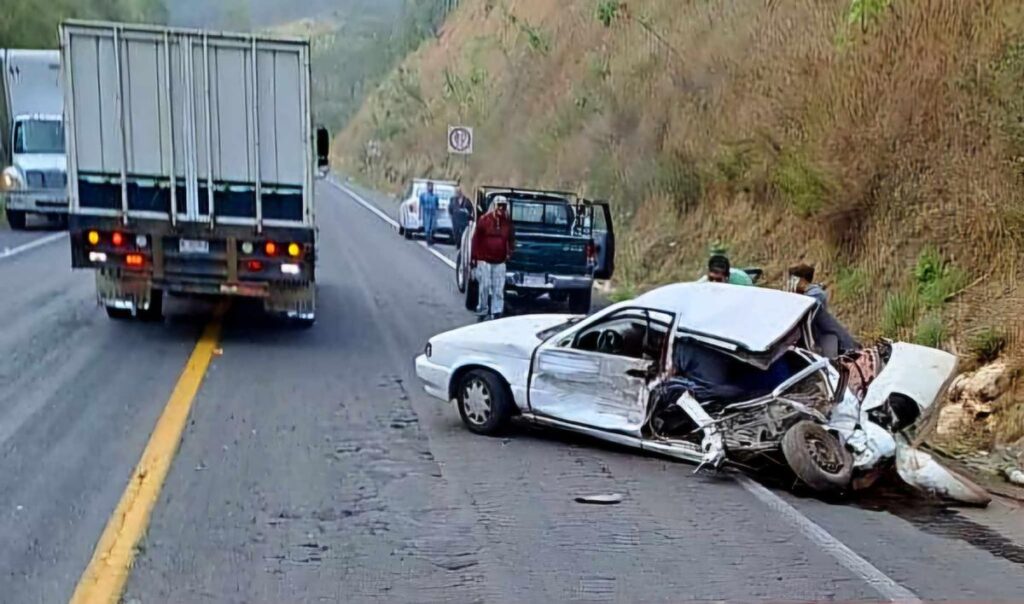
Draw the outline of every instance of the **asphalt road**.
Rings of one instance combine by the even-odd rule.
[[[387,224],[330,184],[320,184],[320,313],[314,329],[296,332],[265,320],[249,305],[235,304],[225,320],[220,347],[196,399],[182,441],[138,551],[124,597],[125,602],[511,601],[878,600],[898,589],[925,600],[1019,600],[1024,591],[1024,515],[1001,502],[984,511],[960,512],[917,501],[867,500],[839,505],[749,486],[730,475],[693,475],[693,467],[547,431],[522,429],[501,440],[474,436],[462,428],[453,410],[421,393],[411,363],[431,334],[472,321],[455,290],[450,269],[420,245],[402,240]],[[58,240],[0,260],[0,601],[9,602],[65,602],[72,593],[212,309],[203,303],[171,300],[164,324],[114,323],[95,306],[91,274],[70,271],[66,241]],[[574,503],[576,495],[613,492],[626,496],[619,506],[591,506]]]

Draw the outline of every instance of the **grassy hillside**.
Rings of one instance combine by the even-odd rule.
[[[387,188],[399,188],[408,177],[427,175],[571,188],[614,200],[621,225],[617,286],[627,293],[667,281],[695,279],[712,243],[725,243],[736,263],[766,266],[769,285],[781,286],[784,266],[802,260],[816,264],[838,314],[866,338],[884,334],[948,348],[972,365],[1001,352],[1019,357],[1024,314],[1024,40],[1024,5],[1014,0],[810,0],[726,2],[698,0],[466,0],[448,20],[439,39],[419,49],[387,79],[337,141],[334,160],[343,168]],[[466,163],[446,156],[444,137],[450,123],[467,123],[477,128],[477,153]],[[999,435],[1008,438],[1024,434],[1019,417]]]

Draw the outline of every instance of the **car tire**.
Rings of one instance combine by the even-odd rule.
[[[468,276],[467,275],[467,267],[463,266],[462,261],[462,253],[461,249],[457,254],[455,261],[456,285],[459,293],[466,293]]]
[[[118,308],[110,306],[106,306],[105,308],[107,316],[112,320],[119,321],[126,321],[132,319],[132,314],[130,309]]]
[[[479,282],[470,277],[466,282],[465,291],[465,306],[466,310],[476,312],[479,301]]]
[[[5,211],[7,222],[13,230],[25,230],[27,222],[26,217],[26,212],[18,210],[13,210],[7,209]]]
[[[468,429],[473,433],[490,436],[500,434],[507,426],[513,414],[513,404],[511,395],[506,385],[497,374],[486,370],[471,370],[460,379],[456,392],[457,405],[461,419]]]
[[[833,493],[849,488],[852,479],[853,459],[851,454],[834,435],[830,433],[823,427],[811,421],[801,421],[790,428],[782,438],[782,451],[787,463],[799,480],[815,491],[825,493]]]
[[[583,290],[570,292],[568,298],[569,309],[572,314],[589,314],[591,310],[592,300],[592,289]]]

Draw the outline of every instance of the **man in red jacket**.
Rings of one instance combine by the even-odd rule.
[[[479,218],[472,234],[470,264],[479,285],[479,293],[477,313],[480,320],[499,318],[504,311],[504,290],[506,278],[506,262],[515,249],[514,230],[509,212],[509,201],[503,196],[496,196],[493,209]]]

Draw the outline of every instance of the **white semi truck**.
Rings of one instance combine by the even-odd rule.
[[[310,326],[316,314],[315,268],[317,249],[314,203],[314,179],[326,172],[329,141],[324,128],[314,130],[311,116],[309,46],[306,40],[122,24],[69,21],[61,26],[71,210],[70,229],[73,267],[96,270],[98,300],[111,318],[160,318],[164,293],[261,298],[267,311]]]
[[[65,221],[68,213],[66,181],[65,139],[62,115],[63,102],[59,51],[53,50],[27,50],[9,49],[0,51],[0,158],[0,194],[8,222],[13,229],[25,229],[27,217],[32,214],[41,215],[59,222]]]

